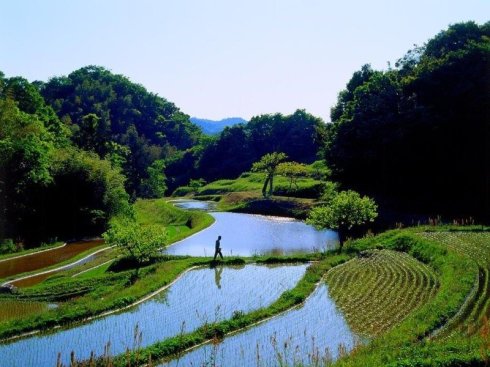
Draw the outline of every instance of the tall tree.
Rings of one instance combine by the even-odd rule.
[[[259,172],[265,172],[266,176],[264,184],[262,189],[262,193],[264,197],[271,196],[273,192],[273,179],[277,169],[278,165],[287,158],[287,155],[281,152],[274,152],[269,154],[264,155],[259,161],[254,163],[252,167],[252,171]],[[267,187],[269,183],[269,190],[267,194]]]

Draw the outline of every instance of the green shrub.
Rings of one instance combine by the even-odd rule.
[[[12,239],[4,239],[0,245],[0,254],[6,254],[13,253],[17,251],[17,247],[14,243]]]

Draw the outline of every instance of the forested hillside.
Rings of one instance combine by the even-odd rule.
[[[178,150],[185,150],[198,144],[201,133],[198,127],[191,123],[188,116],[181,112],[174,104],[155,94],[148,92],[143,86],[133,83],[124,76],[115,74],[101,67],[89,66],[75,71],[67,76],[52,78],[46,83],[38,83],[41,92],[47,103],[51,105],[62,121],[69,126],[73,132],[73,140],[81,149],[94,151],[101,157],[105,157],[120,164],[127,178],[126,185],[127,191],[134,197],[153,197],[161,192],[151,187],[151,166],[155,169],[164,166],[164,161],[173,155]]]
[[[25,245],[36,245],[43,241],[51,241],[100,234],[104,229],[110,217],[128,211],[128,196],[124,188],[124,177],[117,167],[113,166],[109,160],[102,159],[94,153],[81,150],[71,143],[71,132],[68,126],[60,121],[51,107],[45,103],[36,86],[21,78],[6,78],[0,72],[0,240],[7,238]]]
[[[384,209],[396,210],[396,215],[409,214],[413,217],[440,214],[449,218],[476,217],[489,220],[490,205],[490,22],[480,26],[472,22],[454,25],[436,35],[423,46],[412,49],[387,71],[377,71],[366,65],[354,73],[345,90],[340,91],[337,104],[332,108],[331,115],[333,122],[326,137],[326,159],[336,178],[345,185],[376,197]]]
[[[378,71],[366,65],[354,73],[331,112],[332,123],[327,124],[301,109],[288,116],[277,113],[255,116],[247,123],[225,128],[218,136],[207,136],[174,104],[123,77],[98,66],[88,66],[45,82],[29,82],[23,78],[0,76],[0,237],[33,244],[60,238],[65,239],[103,233],[110,217],[127,209],[128,202],[139,197],[161,197],[193,179],[213,180],[238,177],[267,153],[284,152],[290,161],[312,163],[321,153],[342,189],[350,188],[377,198],[383,219],[389,222],[442,215],[449,219],[488,220],[490,209],[490,22],[483,25],[468,22],[452,25],[421,46],[413,48],[388,70]]]
[[[190,121],[200,127],[204,134],[211,135],[215,135],[220,133],[224,128],[229,127],[240,124],[245,124],[248,122],[242,118],[237,117],[227,118],[218,121],[214,120],[202,119],[194,117],[190,117]]]

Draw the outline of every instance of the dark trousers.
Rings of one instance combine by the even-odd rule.
[[[215,250],[214,259],[212,260],[216,260],[216,259],[218,255],[222,258],[220,259],[223,259],[223,256],[221,252],[221,249],[220,248]]]

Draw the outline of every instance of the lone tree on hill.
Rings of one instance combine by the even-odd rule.
[[[366,196],[362,197],[357,192],[349,190],[350,191],[342,191],[333,197],[328,206],[322,206],[313,208],[308,217],[307,223],[311,224],[318,229],[337,229],[339,237],[339,252],[341,252],[348,232],[357,226],[363,225],[368,222],[373,222],[378,215],[377,210],[377,206],[373,199]]]
[[[262,193],[264,197],[271,196],[273,191],[273,178],[276,172],[278,165],[287,158],[287,154],[280,152],[272,152],[274,153],[265,154],[259,161],[254,163],[252,167],[252,171],[257,172],[266,172],[266,178],[262,189]],[[269,183],[269,191],[267,194],[267,186]]]

